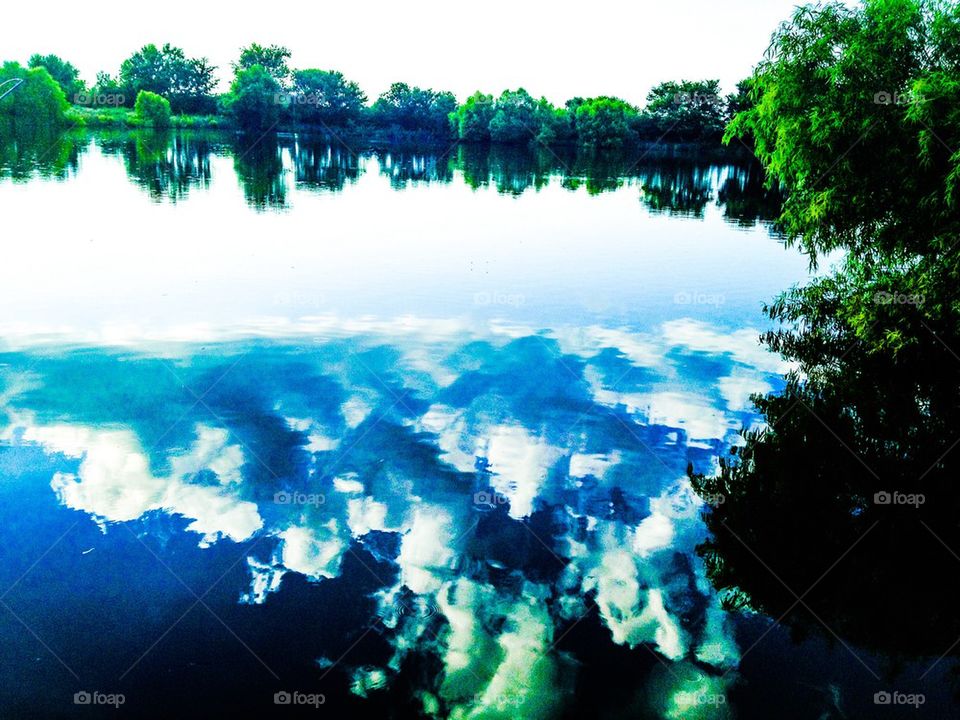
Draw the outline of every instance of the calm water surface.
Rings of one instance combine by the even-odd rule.
[[[0,215],[6,256],[0,277],[0,717],[203,716],[224,708],[264,715],[496,718],[874,718],[873,692],[921,687],[910,666],[876,680],[883,660],[824,638],[790,639],[768,618],[724,610],[694,549],[704,538],[703,502],[689,488],[687,466],[707,472],[756,418],[748,395],[781,388],[785,364],[759,347],[763,303],[808,276],[807,259],[781,246],[770,223],[776,204],[752,166],[662,151],[622,158],[459,148],[365,153],[294,135],[266,138],[254,145],[214,134],[71,134],[58,138],[5,139],[0,157]],[[927,710],[951,712],[947,662],[923,681]],[[124,695],[122,708],[75,706],[77,692]]]

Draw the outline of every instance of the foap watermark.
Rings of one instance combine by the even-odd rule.
[[[688,707],[693,706],[718,706],[726,704],[727,700],[725,694],[715,693],[693,692],[681,692],[676,696],[676,700],[679,705]]]
[[[284,292],[275,294],[273,304],[276,306],[282,307],[318,309],[324,305],[325,301],[325,297],[321,294],[289,292]]]
[[[725,104],[724,100],[719,95],[712,93],[696,92],[678,92],[673,95],[673,103],[677,105],[711,105],[719,107],[723,107]]]
[[[675,294],[673,300],[676,305],[695,305],[718,306],[725,304],[725,295],[716,293],[692,292],[683,291]]]
[[[274,503],[284,505],[309,505],[318,506],[325,504],[325,496],[320,493],[307,493],[288,491],[279,491],[274,494]]]
[[[517,293],[510,293],[499,291],[491,292],[478,292],[474,294],[473,299],[476,306],[502,306],[521,307],[525,302],[525,296]]]
[[[917,509],[926,502],[925,495],[918,493],[906,493],[895,491],[891,492],[881,491],[874,494],[874,505],[881,505],[911,506]]]
[[[898,691],[879,691],[873,695],[874,705],[881,705],[912,706],[917,709],[925,703],[925,695],[920,693],[905,693]]]
[[[874,104],[883,105],[903,105],[920,103],[924,101],[924,98],[918,94],[911,91],[901,92],[896,92],[880,91],[874,94],[873,100]]]
[[[120,107],[124,105],[126,99],[124,94],[120,93],[107,93],[82,92],[74,94],[73,99],[74,104],[92,107]]]
[[[706,493],[701,495],[701,497],[705,504],[712,506],[716,506],[723,505],[726,501],[726,496],[721,493]]]
[[[880,291],[874,294],[873,300],[876,304],[889,305],[893,304],[900,305],[912,305],[919,306],[924,303],[925,296],[921,294],[911,294],[894,292]]]
[[[491,507],[507,504],[510,500],[505,496],[496,492],[489,492],[481,491],[475,493],[473,497],[474,503],[475,505]]]
[[[319,106],[325,102],[324,98],[318,93],[286,92],[274,94],[274,103],[286,107],[293,105],[300,106]]]
[[[309,706],[317,708],[321,705],[325,704],[325,696],[320,693],[306,693],[298,691],[280,691],[274,694],[274,705],[286,705]]]
[[[98,691],[81,691],[74,694],[73,699],[73,704],[78,705],[110,706],[117,709],[125,703],[125,696],[120,693],[106,693]]]

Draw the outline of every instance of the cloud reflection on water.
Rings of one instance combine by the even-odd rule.
[[[709,465],[754,418],[743,403],[748,391],[775,386],[784,367],[756,347],[757,330],[724,334],[698,321],[676,319],[647,334],[595,327],[531,332],[499,325],[482,334],[418,323],[379,326],[345,323],[319,340],[314,328],[280,338],[251,338],[202,347],[165,342],[153,348],[19,348],[3,354],[5,442],[39,446],[69,467],[51,477],[50,487],[63,505],[92,515],[108,536],[116,523],[139,523],[158,513],[183,517],[201,546],[265,536],[268,542],[247,558],[251,584],[237,601],[268,605],[292,573],[318,583],[340,576],[345,558],[359,546],[396,567],[396,576],[377,578],[376,606],[392,655],[381,665],[354,666],[349,655],[339,665],[353,674],[353,692],[362,696],[392,682],[411,655],[435,657],[442,671],[415,691],[424,711],[446,717],[549,717],[571,690],[580,664],[575,654],[555,647],[583,616],[596,612],[616,645],[653,650],[671,668],[652,702],[665,717],[716,717],[717,707],[700,707],[697,693],[723,694],[739,655],[730,620],[721,610],[693,550],[704,534],[699,501],[685,477],[686,464]],[[316,649],[320,666],[337,661]]]

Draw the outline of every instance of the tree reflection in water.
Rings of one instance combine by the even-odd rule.
[[[630,185],[637,186],[640,202],[651,212],[683,217],[702,217],[710,205],[722,206],[725,218],[746,228],[760,222],[771,223],[776,217],[780,196],[764,188],[761,168],[740,153],[707,155],[690,148],[661,147],[631,154],[623,151],[579,151],[563,148],[469,145],[442,147],[407,147],[367,149],[343,139],[296,134],[270,134],[259,137],[212,131],[100,131],[95,134],[77,131],[53,138],[0,128],[0,172],[24,179],[36,174],[62,176],[75,170],[79,158],[93,139],[105,155],[122,155],[128,177],[157,201],[178,202],[192,190],[208,188],[213,176],[213,158],[221,156],[229,157],[248,204],[257,210],[286,209],[293,186],[314,191],[343,191],[358,180],[373,162],[396,190],[413,184],[463,182],[475,189],[492,186],[500,193],[518,195],[556,183],[569,190],[599,194]]]

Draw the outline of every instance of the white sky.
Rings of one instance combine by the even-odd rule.
[[[341,70],[349,78],[358,81],[372,99],[395,81],[454,91],[460,99],[479,88],[490,93],[520,86],[559,103],[573,96],[616,95],[641,105],[649,89],[661,80],[718,78],[728,92],[763,55],[775,26],[790,16],[797,0],[526,0],[487,0],[469,3],[434,0],[341,0],[337,2],[289,0],[285,2],[167,0],[155,6],[115,0],[85,2],[54,0],[39,7],[30,3],[7,3],[0,11],[0,59],[26,60],[32,52],[55,53],[77,65],[84,79],[91,82],[99,69],[115,73],[122,60],[144,44],[169,42],[183,48],[189,56],[208,56],[225,79],[240,47],[251,42],[286,45],[293,51],[292,66]]]

